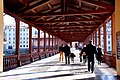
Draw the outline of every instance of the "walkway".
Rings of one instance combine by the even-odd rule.
[[[102,63],[101,65],[97,65],[97,62],[95,66],[95,71],[96,72],[92,73],[87,72],[87,66],[82,64],[82,63],[79,62],[79,57],[78,53],[79,53],[78,51],[74,51],[75,55],[76,53],[75,62],[70,64],[65,65],[65,62],[59,62],[59,54],[56,55],[45,59],[40,60],[30,64],[17,68],[16,69],[1,73],[0,74],[0,80],[120,80],[118,79],[117,79],[116,75],[116,71],[113,69],[108,67],[106,64]]]

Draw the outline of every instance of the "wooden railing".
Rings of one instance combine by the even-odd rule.
[[[30,54],[23,54],[21,55],[20,56],[20,66],[21,66],[31,63],[31,59],[32,61],[31,56]]]
[[[3,67],[4,65],[3,69],[4,71],[12,69],[17,67],[17,55],[13,55],[9,56],[4,56],[3,61]]]
[[[106,54],[105,54],[103,58],[103,60],[107,65],[108,63],[109,67],[117,68],[116,67],[116,55]]]
[[[20,56],[20,60],[18,60],[18,56],[17,55],[5,56],[3,58],[3,71],[5,71],[16,68],[17,67],[25,65],[31,63],[31,62],[46,58],[52,56],[56,54],[56,52],[54,51],[48,51],[44,52],[40,52],[38,53],[39,52],[33,53],[31,54],[33,55],[29,54],[21,54]]]

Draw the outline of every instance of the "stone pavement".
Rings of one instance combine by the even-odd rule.
[[[76,56],[75,59],[74,63],[71,62],[70,64],[65,64],[65,62],[59,62],[59,54],[56,55],[51,57],[40,60],[24,66],[11,70],[6,72],[0,73],[0,80],[120,80],[116,77],[116,73],[115,69],[109,68],[106,64],[102,63],[101,65],[98,65],[96,61],[95,64],[95,72],[93,73],[88,72],[87,70],[87,66],[86,66],[87,64],[84,65],[82,62],[80,64],[79,57],[79,51],[75,50],[72,52],[74,52]]]

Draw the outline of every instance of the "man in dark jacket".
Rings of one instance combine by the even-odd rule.
[[[86,47],[86,52],[88,56],[88,69],[89,73],[91,69],[92,74],[94,70],[94,54],[96,54],[96,47],[91,44],[92,41],[89,41],[89,43]]]
[[[64,47],[65,58],[66,64],[70,64],[70,47],[66,44]]]

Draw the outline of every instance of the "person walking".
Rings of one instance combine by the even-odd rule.
[[[64,50],[63,44],[61,44],[61,46],[59,48],[59,52],[60,56],[59,59],[60,63],[62,58],[62,63],[64,58],[63,52]]]
[[[90,40],[88,45],[86,45],[86,52],[88,56],[88,70],[90,73],[90,70],[93,74],[94,70],[94,54],[96,54],[96,47],[92,45],[92,40],[91,42]]]
[[[87,56],[86,51],[86,46],[85,44],[80,54],[80,56],[84,57],[82,58],[83,60],[83,64],[87,63],[86,62],[86,58]]]
[[[98,46],[97,51],[96,58],[98,62],[98,65],[101,65],[102,59],[102,55],[103,57],[102,52],[100,46]]]
[[[74,53],[70,53],[70,57],[72,62],[74,63],[74,57],[76,57]]]
[[[65,58],[65,62],[66,64],[70,64],[70,55],[71,51],[70,53],[70,47],[66,44],[64,47]]]

